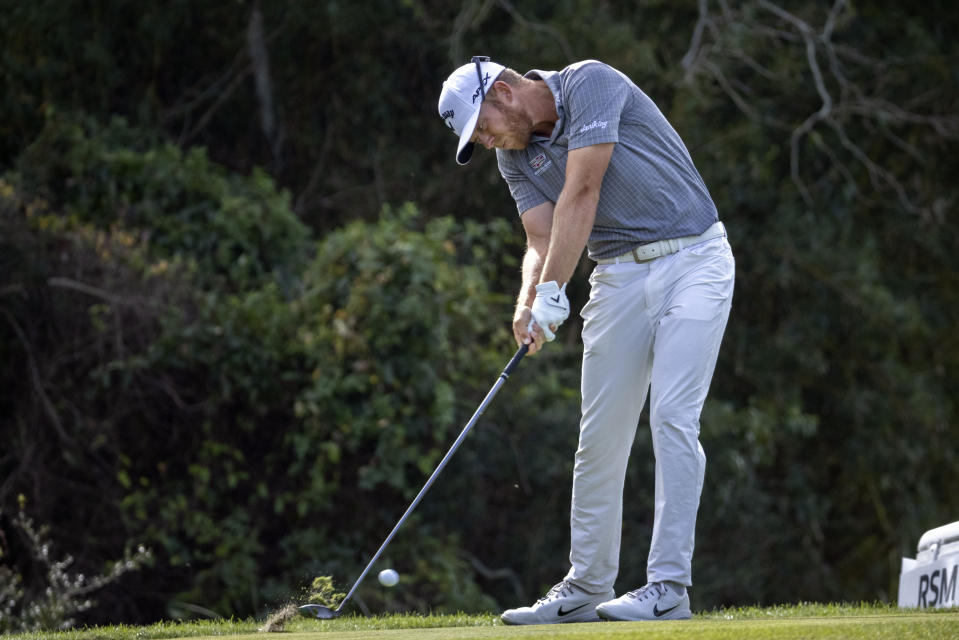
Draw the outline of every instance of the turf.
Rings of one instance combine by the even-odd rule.
[[[959,610],[914,611],[881,604],[837,605],[800,604],[767,608],[725,609],[697,614],[689,621],[661,622],[576,624],[524,627],[504,627],[494,615],[411,615],[399,614],[369,617],[350,616],[328,621],[318,621],[296,618],[286,622],[277,640],[329,640],[371,638],[375,640],[505,639],[622,640],[637,638],[645,640],[761,640],[826,639],[959,640]],[[262,631],[264,620],[167,623],[139,627],[119,626],[2,636],[3,640],[26,638],[38,640],[146,640],[157,639],[231,637],[236,640],[256,639],[264,640],[272,634]]]

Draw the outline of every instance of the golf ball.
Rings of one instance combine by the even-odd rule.
[[[397,584],[399,580],[399,575],[394,569],[385,569],[378,574],[379,581],[383,586],[391,587]]]

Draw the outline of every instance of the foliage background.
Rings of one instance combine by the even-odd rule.
[[[441,457],[514,349],[507,331],[522,247],[521,229],[491,153],[481,153],[464,169],[452,163],[453,140],[435,116],[436,96],[446,74],[476,52],[523,71],[597,57],[627,72],[660,106],[685,140],[728,226],[737,259],[736,300],[703,422],[702,440],[710,461],[699,523],[692,606],[895,598],[900,556],[911,555],[922,531],[957,519],[956,474],[959,254],[956,220],[959,120],[959,16],[951,3],[704,1],[593,2],[380,0],[314,3],[286,1],[64,2],[0,0],[0,173],[0,564],[21,578],[24,603],[43,591],[43,573],[13,523],[19,502],[81,570],[94,573],[142,543],[153,549],[153,564],[100,591],[80,621],[149,621],[171,616],[259,614],[300,593],[314,575],[330,574],[348,588]],[[579,327],[575,315],[556,344],[522,365],[382,560],[404,577],[391,591],[368,580],[356,597],[361,610],[492,611],[536,598],[566,571],[569,482],[577,434]],[[627,483],[620,591],[642,583],[652,515],[650,442],[637,437]],[[585,261],[570,288],[574,306],[585,301]]]

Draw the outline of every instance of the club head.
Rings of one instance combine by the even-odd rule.
[[[298,607],[298,609],[301,616],[323,620],[336,618],[340,615],[338,610],[333,610],[328,607],[316,604],[309,604]]]

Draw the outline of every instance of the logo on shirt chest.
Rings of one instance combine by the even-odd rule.
[[[530,167],[534,171],[534,175],[539,175],[551,167],[553,161],[548,158],[545,153],[540,153],[531,159],[528,163]]]

